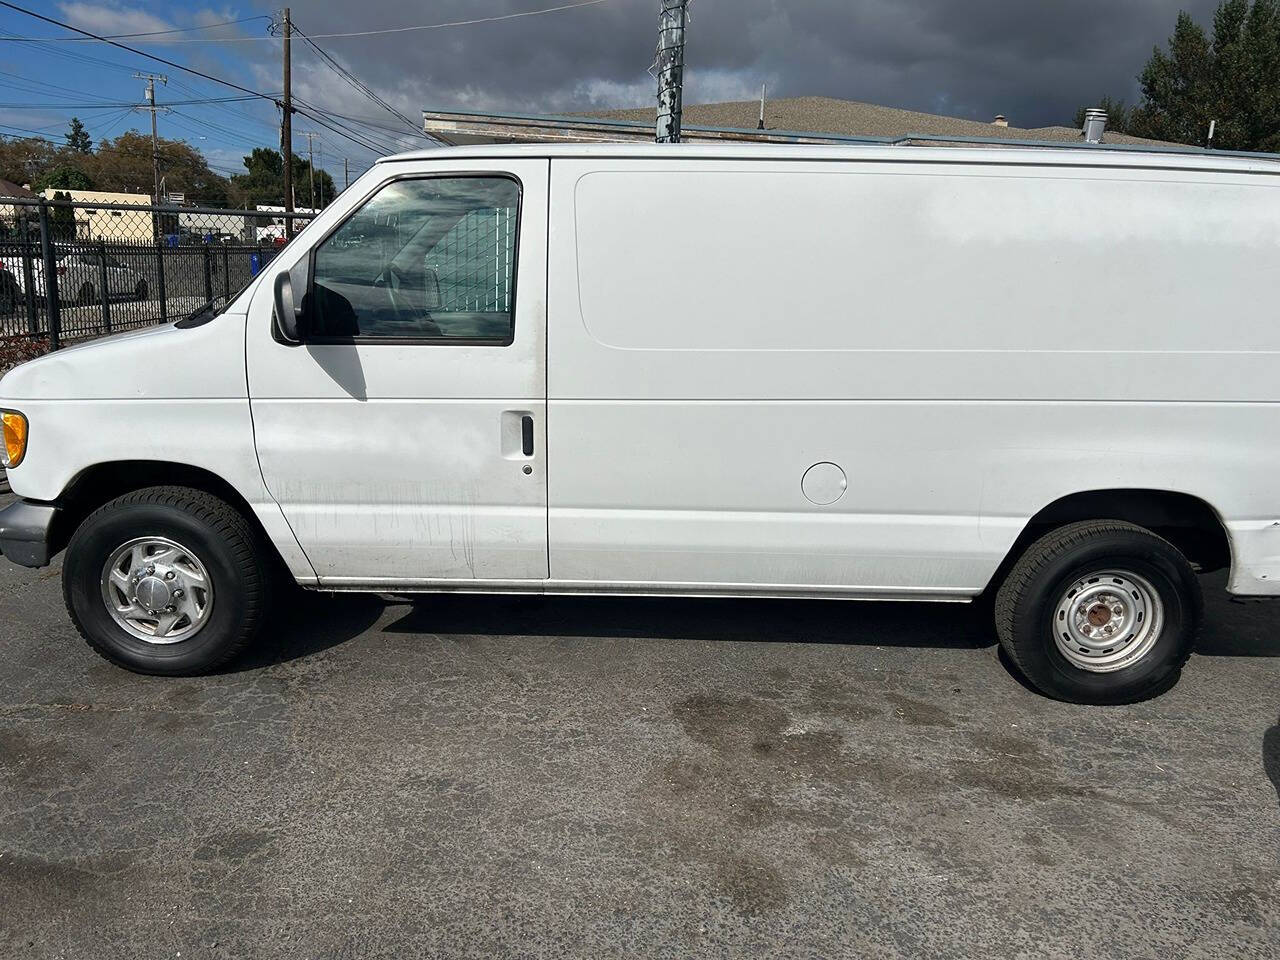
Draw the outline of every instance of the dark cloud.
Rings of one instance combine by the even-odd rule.
[[[1207,24],[1218,0],[798,0],[693,0],[687,54],[686,99],[696,102],[752,97],[765,80],[774,96],[825,95],[981,119],[1003,112],[1020,127],[1069,122],[1077,107],[1107,95],[1136,100],[1136,76],[1152,49],[1170,35],[1180,6]],[[657,0],[612,0],[595,6],[537,17],[450,29],[321,41],[328,49],[407,112],[425,108],[550,112],[652,103],[654,82],[647,74],[656,38]],[[416,6],[388,0],[294,2],[293,16],[303,30],[315,34],[405,26],[409,22],[439,22],[537,8],[540,0],[452,0]],[[341,97],[338,79],[317,67],[306,67],[302,78],[318,92]]]

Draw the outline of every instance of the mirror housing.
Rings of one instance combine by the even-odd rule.
[[[288,271],[283,271],[275,277],[273,288],[273,300],[274,304],[272,325],[275,339],[279,342],[289,346],[297,346],[301,344],[301,339],[296,308],[293,295],[291,278]]]

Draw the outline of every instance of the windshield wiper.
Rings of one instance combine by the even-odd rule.
[[[219,312],[215,306],[215,300],[210,300],[187,316],[175,323],[175,327],[185,329],[200,326],[212,320]]]

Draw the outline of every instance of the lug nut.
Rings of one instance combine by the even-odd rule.
[[[174,571],[170,571],[165,574],[165,579],[170,580],[175,579],[176,575]]]
[[[150,564],[147,568],[147,575],[153,575],[155,572],[155,566]]]
[[[184,596],[184,590],[179,589],[175,591],[173,595],[175,599],[182,599]]]

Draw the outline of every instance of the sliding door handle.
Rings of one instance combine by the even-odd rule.
[[[521,419],[522,452],[525,457],[533,456],[534,452],[534,424],[532,416],[528,415],[524,415]]]

